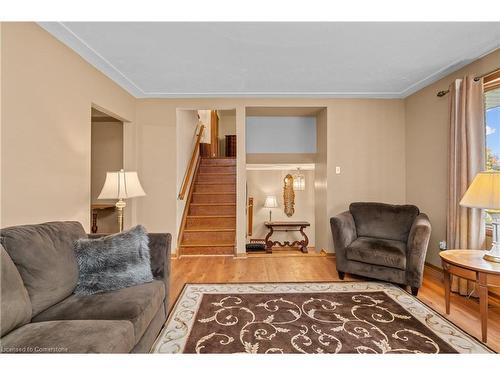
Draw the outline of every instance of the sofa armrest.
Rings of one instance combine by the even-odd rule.
[[[330,221],[331,229],[333,238],[337,269],[341,271],[343,270],[346,261],[345,250],[357,237],[357,232],[353,216],[348,210],[338,215],[331,218]]]
[[[171,233],[149,233],[149,244],[151,260],[151,267],[154,278],[165,280],[167,288],[168,286],[168,281],[170,274],[170,264],[171,242]]]
[[[422,282],[424,266],[426,255],[431,233],[431,224],[427,215],[423,213],[420,213],[413,222],[409,235],[407,243],[407,259],[406,274],[407,284],[413,287],[421,287]]]

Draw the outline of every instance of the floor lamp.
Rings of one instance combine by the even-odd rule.
[[[146,195],[139,181],[137,172],[125,172],[122,168],[120,171],[114,172],[107,172],[104,185],[97,199],[117,199],[119,200],[115,203],[116,209],[117,207],[119,231],[123,231],[123,210],[126,206],[125,199],[142,196]]]

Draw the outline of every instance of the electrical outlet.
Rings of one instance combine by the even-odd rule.
[[[446,250],[447,248],[447,244],[445,240],[441,240],[439,243],[439,249],[442,250]]]
[[[340,166],[336,166],[336,170],[335,168],[336,174],[341,174],[341,170]]]

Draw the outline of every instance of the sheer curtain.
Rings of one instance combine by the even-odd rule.
[[[482,80],[474,81],[473,77],[466,76],[462,79],[455,80],[450,87],[450,98],[449,169],[448,211],[447,216],[447,241],[449,249],[483,249],[485,240],[484,216],[481,210],[467,208],[459,206],[459,202],[477,173],[485,169],[485,136],[484,113],[484,96]],[[452,283],[452,290],[461,294],[469,294],[473,289],[474,283],[466,280],[454,277]]]

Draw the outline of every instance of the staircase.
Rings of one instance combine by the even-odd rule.
[[[187,214],[181,234],[179,250],[180,255],[234,255],[236,227],[236,158],[201,158],[199,167],[194,178],[192,190],[187,202]]]

